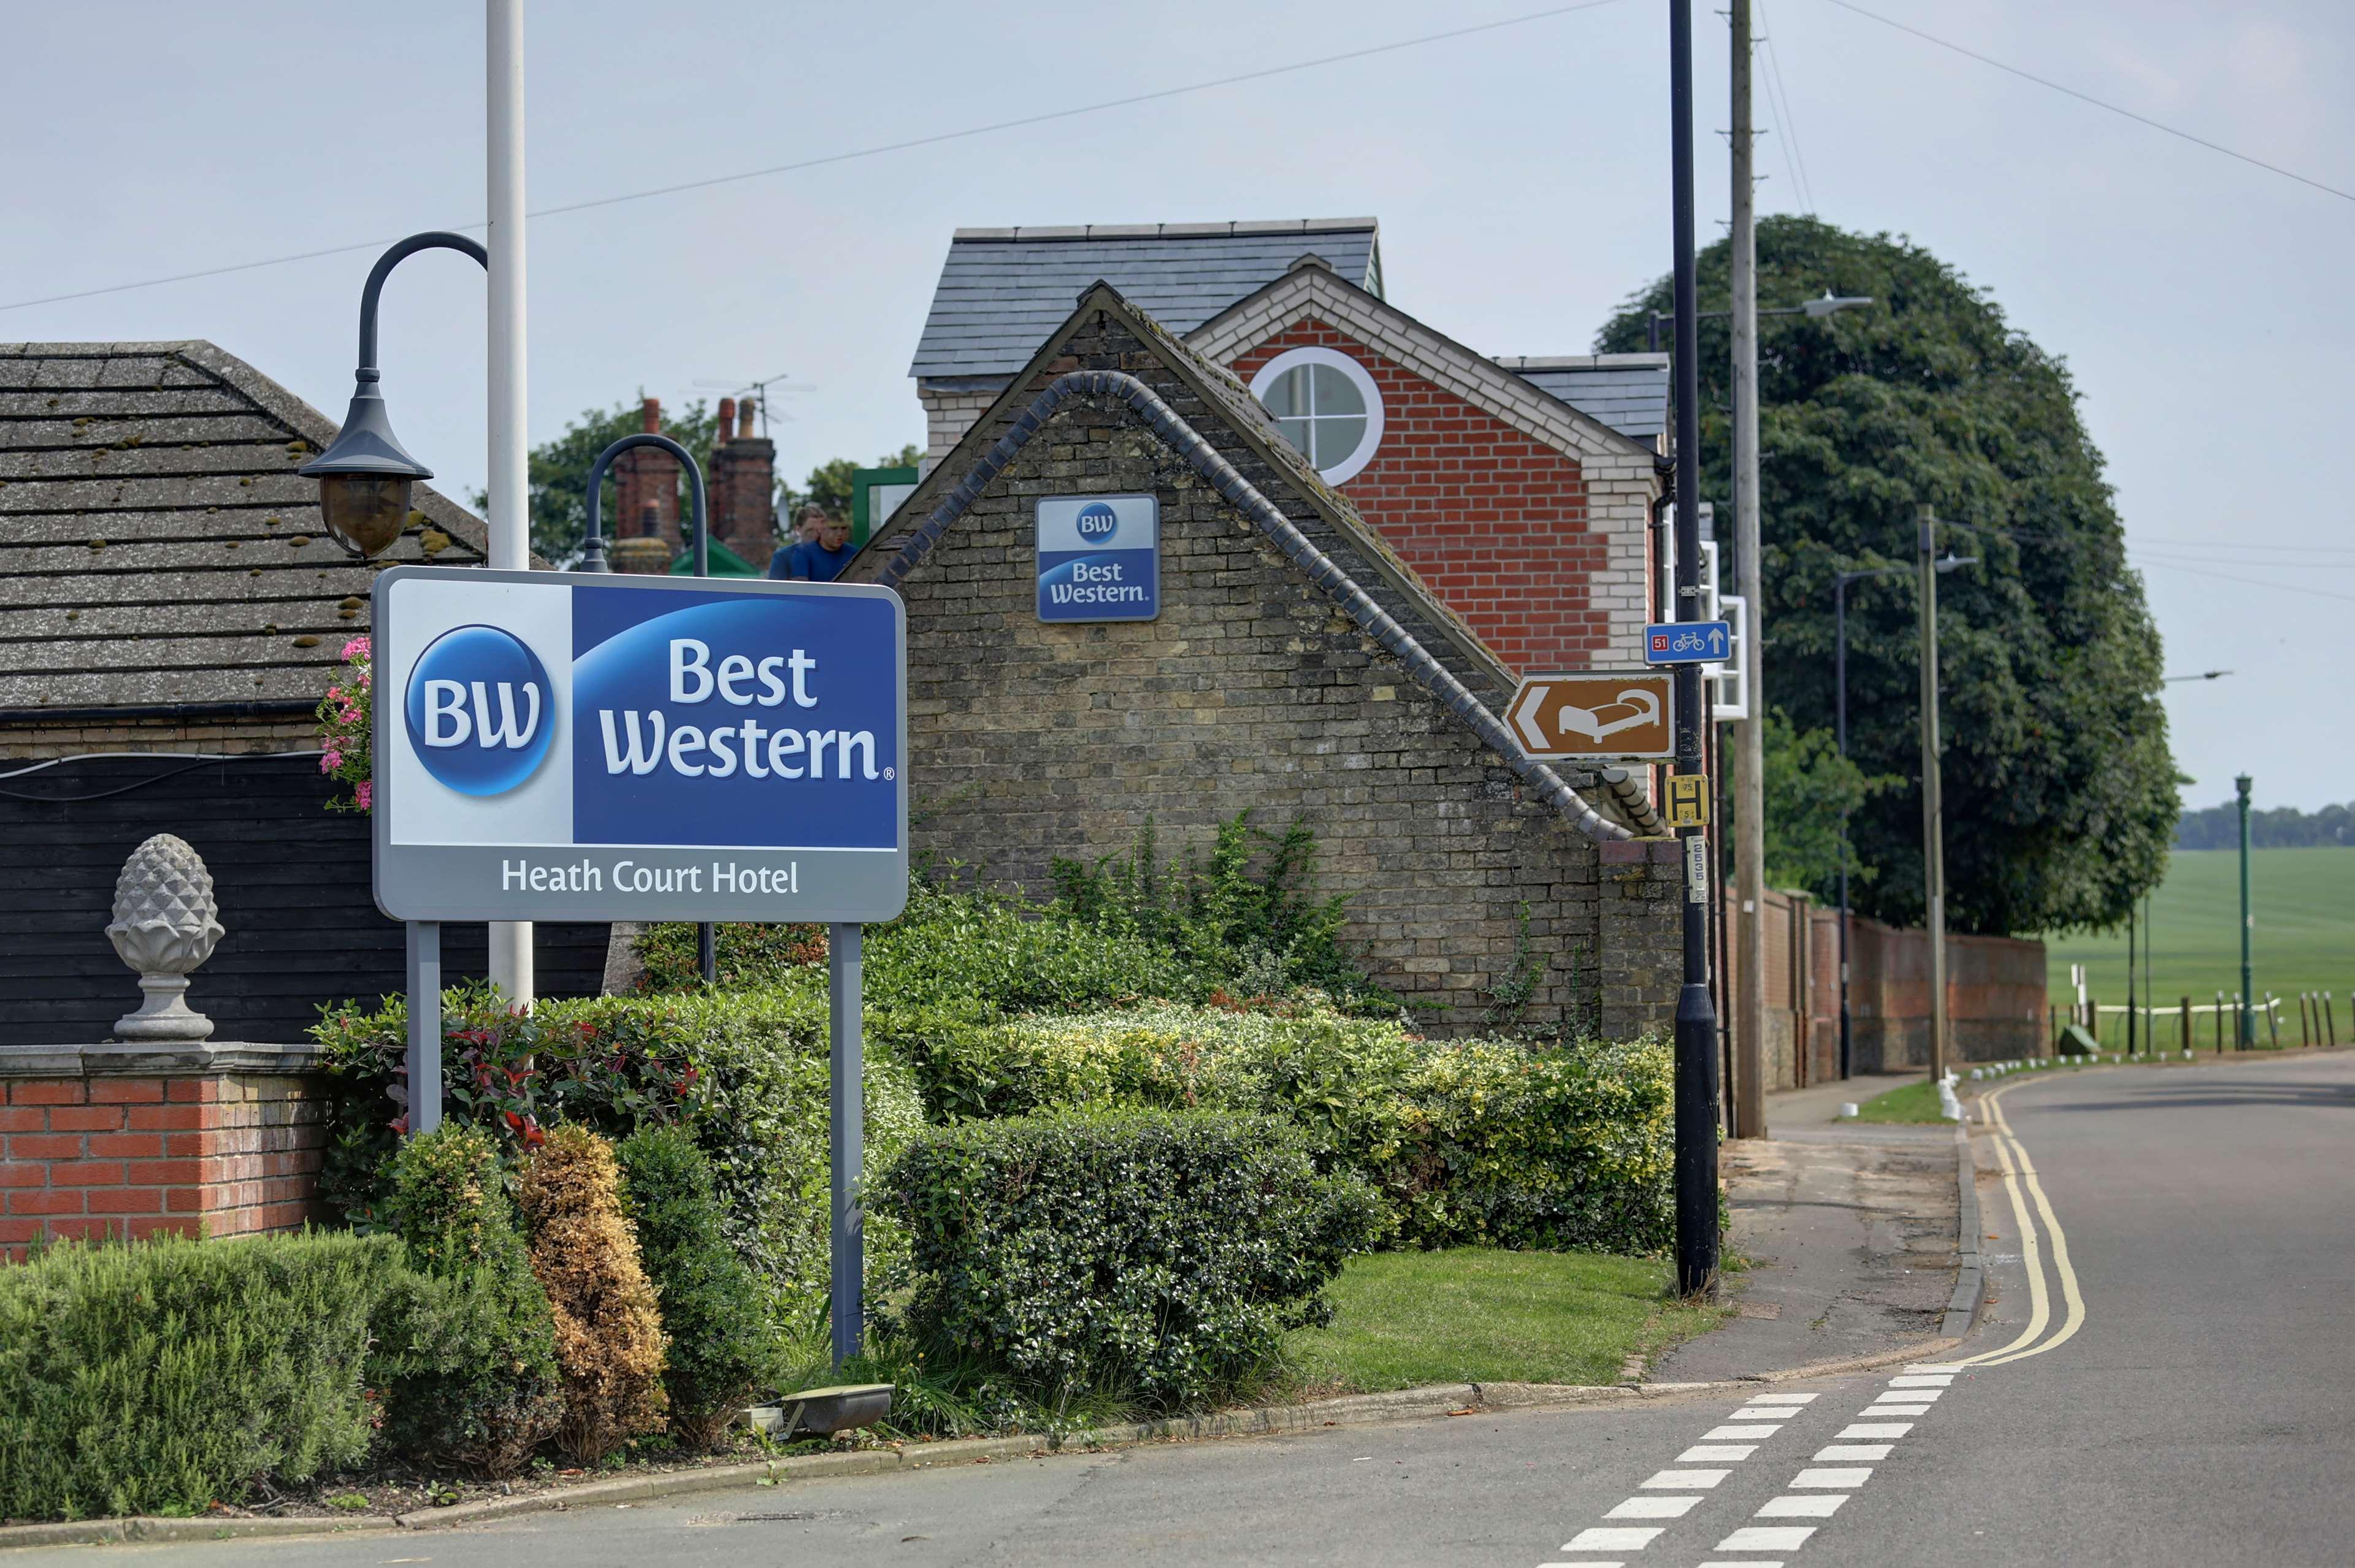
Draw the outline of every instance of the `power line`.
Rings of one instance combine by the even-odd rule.
[[[883,144],[728,175],[673,184],[532,210],[528,218],[559,216],[934,145],[1276,77],[1601,8],[1619,0],[1582,0],[1572,4],[1215,79],[946,132]],[[378,248],[391,242],[389,239],[369,240],[1,304],[0,312],[89,298]],[[487,229],[485,221],[442,226],[461,232]]]
[[[1858,5],[1850,0],[1827,0],[1833,5],[2031,82],[2202,147],[2283,176],[2348,201],[2355,201],[2355,194],[2233,149],[1998,59]]]
[[[1786,168],[1793,176],[1795,192],[1807,215],[1815,216],[1816,207],[1799,145],[1789,95],[1781,72],[1772,30],[1767,27],[1763,0],[1757,7],[1762,34],[1759,42],[1767,59],[1770,98],[1783,138]]]
[[[2276,592],[2291,592],[2322,598],[2355,603],[2355,594],[2343,593],[2216,572],[2207,567],[2177,562],[2147,560],[2143,564],[2161,569],[2197,573],[2213,581],[2221,581],[2262,587]]]

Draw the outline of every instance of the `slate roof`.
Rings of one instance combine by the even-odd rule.
[[[244,362],[205,341],[0,344],[0,716],[21,720],[40,709],[316,701],[347,637],[366,631],[373,564],[356,562],[321,531],[314,483],[293,472],[334,436],[336,423]],[[484,524],[422,485],[415,492],[410,528],[381,563],[473,564],[484,560]]]
[[[1548,357],[1498,357],[1495,362],[1571,406],[1647,446],[1665,432],[1670,381],[1668,354],[1630,353]]]
[[[1097,280],[1108,282],[1171,332],[1181,336],[1233,303],[1284,274],[1304,253],[1321,255],[1338,275],[1379,296],[1381,292],[1378,224],[1372,217],[1286,221],[956,229],[909,374],[917,378],[1006,377],[1024,368],[1039,344],[1069,317],[1081,293]]]

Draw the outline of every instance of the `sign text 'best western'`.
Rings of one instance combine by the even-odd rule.
[[[1098,622],[1153,620],[1158,613],[1158,520],[1156,497],[1148,494],[1041,498],[1036,503],[1037,613],[1043,622]]]
[[[903,906],[907,879],[903,612],[895,593],[868,586],[398,568],[378,576],[375,590],[376,901],[389,917],[414,920],[885,920]]]

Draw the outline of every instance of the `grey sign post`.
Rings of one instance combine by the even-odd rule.
[[[830,926],[833,1341],[837,1363],[858,1353],[863,1313],[861,950],[863,923],[895,918],[908,890],[904,611],[890,589],[857,585],[396,567],[375,582],[373,882],[378,909],[408,925],[410,1132],[429,1132],[441,1123],[440,923],[448,921],[810,922]]]

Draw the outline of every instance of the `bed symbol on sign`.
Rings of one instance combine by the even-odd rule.
[[[1505,719],[1516,740],[1536,759],[1657,759],[1673,754],[1673,677],[1666,671],[1593,671],[1524,677],[1506,710]]]

